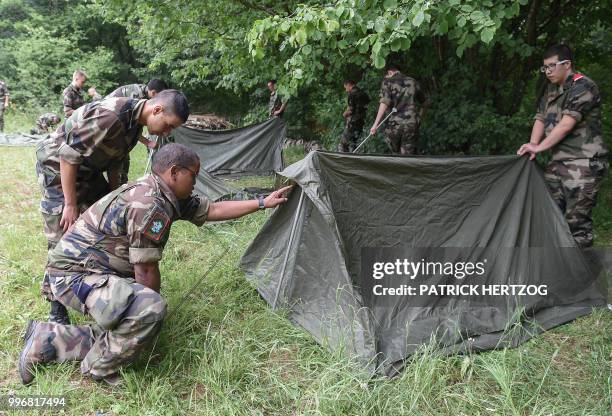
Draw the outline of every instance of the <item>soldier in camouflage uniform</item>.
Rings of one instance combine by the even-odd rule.
[[[10,96],[8,88],[4,81],[0,80],[0,132],[4,132],[4,113],[5,109],[9,107],[9,96]]]
[[[85,101],[83,95],[83,88],[88,76],[81,70],[76,70],[73,74],[73,80],[71,84],[63,90],[63,109],[66,118],[72,115],[73,112],[85,104]]]
[[[346,125],[342,135],[340,143],[338,147],[338,151],[343,152],[353,152],[357,145],[358,140],[362,132],[365,121],[366,108],[370,100],[366,93],[356,86],[354,81],[350,80],[345,80],[343,85],[347,94],[347,108],[342,116],[346,119]]]
[[[24,349],[20,355],[18,369],[23,382],[28,385],[34,378],[33,369],[34,364],[75,360],[81,361],[81,371],[95,379],[102,379],[114,385],[121,381],[117,373],[121,365],[131,362],[159,331],[166,312],[166,301],[159,295],[161,280],[158,264],[169,236],[172,223],[177,220],[187,220],[198,226],[208,220],[222,220],[236,218],[266,208],[271,208],[287,201],[283,194],[289,187],[274,192],[265,199],[211,203],[204,197],[192,195],[200,165],[197,154],[186,146],[172,143],[161,149],[154,158],[152,173],[134,182],[124,185],[92,205],[63,237],[49,256],[49,263],[46,270],[54,296],[65,305],[91,317],[96,325],[66,325],[30,321],[26,331]]]
[[[277,81],[273,79],[267,82],[268,88],[271,92],[268,105],[268,118],[277,117],[282,117],[287,105],[287,100],[283,101],[279,95],[276,88]]]
[[[38,145],[36,170],[42,193],[40,208],[44,222],[44,228],[49,250],[53,249],[65,231],[76,221],[80,213],[111,190],[119,186],[119,173],[125,157],[138,141],[145,124],[152,133],[167,135],[174,128],[182,124],[188,117],[187,101],[183,94],[175,90],[168,90],[149,100],[135,100],[127,98],[113,98],[95,102],[81,107],[54,132]],[[46,278],[42,286],[43,295],[52,302],[49,321],[67,323],[68,319],[65,308],[55,301]],[[107,171],[108,183],[102,173]]]
[[[426,99],[419,84],[416,80],[401,73],[396,65],[388,65],[386,72],[386,76],[382,83],[380,93],[380,104],[376,119],[370,131],[371,135],[376,132],[387,111],[394,108],[398,110],[387,119],[384,134],[387,143],[393,153],[405,155],[412,155],[417,154],[418,134],[422,113],[422,109]]]
[[[57,124],[62,120],[57,114],[53,113],[45,113],[38,118],[36,122],[37,128],[31,130],[31,134],[45,134],[54,129]]]
[[[116,97],[114,98],[123,97],[136,99],[151,98],[155,97],[156,94],[168,88],[167,83],[160,79],[152,79],[146,84],[130,84],[119,87],[108,95],[106,98]]]
[[[517,153],[521,155],[529,153],[533,159],[537,153],[552,149],[552,159],[547,168],[545,178],[552,195],[564,214],[576,243],[581,247],[590,247],[593,243],[593,226],[591,213],[596,203],[597,195],[609,164],[607,159],[609,150],[603,141],[601,119],[601,97],[597,85],[590,79],[582,74],[573,72],[571,50],[565,45],[554,45],[545,52],[542,70],[550,81],[545,92],[540,98],[530,141],[520,147]]]
[[[121,86],[109,94],[106,98],[112,98],[125,97],[135,99],[153,98],[158,93],[168,88],[167,83],[160,79],[151,79],[146,85],[142,84],[132,84]],[[129,154],[124,161],[121,171],[119,180],[120,184],[127,183],[130,164]],[[156,137],[150,135],[146,143],[143,139],[142,143],[149,147],[156,145]],[[152,145],[151,142],[155,142]]]

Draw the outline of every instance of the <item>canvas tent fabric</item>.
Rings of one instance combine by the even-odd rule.
[[[226,185],[223,180],[217,178],[208,173],[205,169],[201,168],[196,179],[196,183],[194,187],[195,192],[206,197],[211,201],[216,201],[224,199],[231,199],[232,195],[237,195],[238,191]]]
[[[286,135],[286,125],[280,118],[273,118],[264,122],[236,129],[215,131],[200,130],[182,126],[174,130],[172,134],[174,141],[185,145],[195,150],[199,155],[203,168],[213,175],[219,176],[267,175],[283,169],[282,160],[282,145]]]
[[[293,180],[297,185],[286,204],[276,209],[243,256],[240,264],[263,298],[272,305],[288,308],[291,320],[312,334],[319,343],[344,350],[368,369],[388,374],[399,372],[404,361],[421,346],[433,342],[444,353],[475,351],[517,345],[539,332],[589,313],[593,307],[606,305],[594,282],[587,280],[588,265],[581,251],[576,247],[568,227],[548,191],[540,170],[525,157],[507,156],[446,158],[358,155],[312,151],[305,159],[286,168],[280,175]],[[492,276],[492,283],[507,283],[515,276],[522,276],[523,283],[536,283],[545,275],[557,280],[563,295],[522,305],[524,313],[518,314],[506,304],[474,305],[462,301],[414,306],[402,296],[385,307],[367,304],[359,286],[360,256],[362,247],[486,247],[500,253],[505,249],[520,250],[519,255],[499,262],[501,271]],[[532,247],[548,248],[545,258],[528,257]],[[517,331],[507,331],[514,321],[523,323]]]
[[[35,135],[23,133],[0,133],[0,146],[33,146],[37,145],[40,141],[47,137],[47,135]]]

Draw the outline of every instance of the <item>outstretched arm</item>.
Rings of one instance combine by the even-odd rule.
[[[225,201],[213,203],[210,206],[208,212],[207,219],[211,221],[217,221],[238,218],[256,211],[259,209],[259,200],[250,200],[248,201]],[[265,208],[273,208],[288,201],[285,195],[291,188],[291,186],[287,186],[271,193],[269,196],[264,199],[264,204]]]

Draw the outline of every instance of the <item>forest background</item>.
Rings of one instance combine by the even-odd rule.
[[[599,86],[604,96],[604,136],[611,139],[610,103],[612,51],[611,1],[549,0],[492,1],[488,0],[403,1],[393,0],[286,1],[258,0],[167,0],[163,1],[131,0],[0,0],[0,76],[9,86],[14,106],[5,116],[9,129],[18,130],[45,111],[61,111],[61,91],[69,84],[73,69],[82,68],[91,76],[87,86],[94,86],[104,95],[121,85],[146,81],[159,76],[187,94],[193,113],[216,113],[241,126],[265,119],[268,94],[266,81],[277,78],[281,95],[291,98],[286,115],[290,138],[318,140],[328,149],[335,149],[343,128],[342,112],[347,102],[341,81],[352,77],[372,97],[366,127],[373,121],[384,64],[391,58],[399,62],[403,72],[418,79],[431,100],[421,130],[421,148],[428,154],[510,154],[529,137],[537,98],[546,80],[539,71],[542,52],[551,43],[564,42],[574,49],[576,69],[591,77]],[[386,151],[382,140],[374,140],[368,151]]]

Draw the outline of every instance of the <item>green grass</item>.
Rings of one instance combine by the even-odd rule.
[[[47,112],[54,112],[64,119],[64,115],[60,112],[53,110],[35,109],[28,107],[17,106],[17,108],[14,103],[11,103],[10,107],[4,111],[4,132],[7,133],[17,133],[15,132],[29,133],[30,129],[36,127],[36,121],[39,116]]]
[[[33,385],[22,387],[15,369],[26,319],[45,319],[49,305],[37,295],[46,256],[41,220],[37,208],[39,192],[34,175],[34,148],[0,148],[0,355],[0,393],[66,395],[71,402],[66,414],[91,415],[98,410],[111,415],[512,415],[608,415],[611,408],[612,316],[604,309],[543,334],[517,348],[465,356],[442,356],[428,347],[411,359],[404,373],[396,379],[372,379],[342,355],[317,345],[308,334],[290,324],[283,313],[273,313],[237,268],[238,259],[267,218],[268,212],[259,212],[239,220],[204,227],[201,231],[187,223],[175,223],[162,263],[162,295],[168,299],[170,313],[154,349],[149,349],[138,362],[123,371],[126,387],[115,391],[81,376],[77,365],[65,364],[41,368]],[[598,243],[611,243],[612,225],[612,181],[606,181],[595,216]],[[146,155],[140,145],[132,155],[133,177],[142,175]],[[220,262],[176,310],[183,296],[218,258]],[[74,313],[73,321],[88,321]]]

